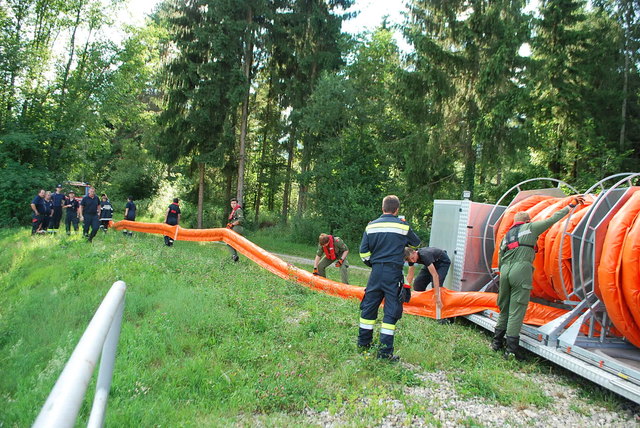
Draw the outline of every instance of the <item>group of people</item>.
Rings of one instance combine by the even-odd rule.
[[[384,299],[384,312],[379,337],[378,358],[397,361],[398,357],[394,353],[394,337],[397,323],[403,313],[403,303],[409,302],[411,294],[411,282],[416,291],[424,291],[429,282],[433,283],[436,308],[442,309],[440,291],[451,262],[445,251],[431,247],[414,249],[420,244],[420,240],[406,221],[398,216],[400,201],[395,195],[389,195],[383,199],[381,216],[367,225],[360,246],[360,255],[364,263],[372,268],[360,307],[361,312],[359,325],[358,346],[361,351],[370,351],[373,341],[373,332],[380,305]],[[491,345],[494,351],[502,351],[505,358],[524,359],[519,343],[519,337],[530,297],[532,286],[533,262],[535,258],[537,238],[545,231],[568,214],[571,209],[584,202],[583,196],[576,196],[571,204],[544,220],[532,222],[528,212],[520,212],[515,215],[514,222],[501,243],[499,254],[500,285],[497,301],[500,311]],[[408,284],[404,282],[403,267],[405,261],[409,263]],[[424,264],[423,268],[414,280],[414,263]],[[319,273],[319,264],[317,256],[313,271]],[[334,237],[332,245],[338,246]],[[321,235],[321,244],[326,241]]]
[[[402,315],[404,303],[409,301],[411,294],[411,285],[417,291],[425,291],[429,285],[433,284],[437,307],[441,308],[440,288],[445,281],[451,262],[446,251],[433,247],[418,248],[421,241],[404,218],[398,216],[400,202],[398,196],[390,195],[382,199],[382,216],[366,225],[360,246],[360,256],[365,264],[372,268],[363,299],[360,306],[361,312],[358,339],[358,347],[363,351],[369,351],[372,347],[374,326],[376,322],[379,307],[384,299],[384,314],[380,331],[380,344],[377,354],[378,358],[395,361],[399,358],[394,353],[394,337],[397,323]],[[349,248],[340,237],[322,233],[318,239],[318,249],[314,260],[313,275],[326,277],[326,268],[333,264],[340,269],[341,281],[348,285],[348,260]],[[403,270],[405,261],[409,267],[406,283]],[[415,264],[424,265],[416,277]]]
[[[41,189],[31,202],[32,218],[32,235],[45,234],[49,231],[55,232],[59,229],[64,210],[65,218],[65,228],[67,236],[71,234],[71,226],[76,233],[79,229],[79,222],[83,222],[83,234],[90,243],[101,228],[106,233],[113,218],[113,207],[107,195],[103,193],[99,199],[96,194],[95,188],[89,187],[86,195],[81,198],[76,197],[76,193],[72,190],[65,195],[61,184],[57,184],[55,193]],[[125,220],[135,220],[136,214],[136,207],[132,197],[129,197],[125,210]],[[123,232],[131,237],[131,232]]]
[[[228,217],[228,222],[225,227],[241,235],[242,235],[244,230],[243,226],[244,220],[244,215],[243,210],[237,198],[230,199],[231,211]],[[180,202],[179,198],[174,198],[172,203],[168,207],[165,216],[164,223],[172,226],[179,225],[181,216]],[[228,245],[232,260],[235,262],[239,262],[239,257],[237,251],[232,246]],[[170,247],[174,245],[174,239],[165,235],[164,238],[164,245]]]
[[[387,195],[382,202],[382,215],[367,224],[359,248],[361,260],[372,269],[360,307],[358,346],[362,351],[369,351],[373,343],[373,332],[380,305],[385,301],[377,358],[395,361],[399,359],[394,353],[394,339],[397,323],[402,317],[404,303],[410,301],[412,285],[415,291],[425,291],[429,284],[433,285],[436,308],[441,311],[442,305],[440,289],[446,278],[451,262],[446,251],[435,247],[418,248],[421,241],[404,218],[398,216],[400,201],[396,195]],[[585,202],[581,196],[577,196],[572,203],[545,220],[532,222],[527,212],[516,213],[513,224],[500,245],[499,260],[500,284],[497,304],[500,310],[491,347],[494,351],[504,351],[504,356],[523,359],[519,344],[519,336],[528,304],[532,287],[532,274],[538,236],[568,214],[569,210]],[[59,184],[53,194],[42,189],[32,201],[32,235],[46,233],[48,228],[58,229],[62,215],[62,209],[66,210],[65,224],[68,235],[72,224],[78,231],[78,221],[84,221],[84,236],[91,242],[100,227],[107,231],[114,210],[105,194],[98,199],[92,186],[79,202],[73,191],[63,194]],[[333,264],[340,269],[342,283],[348,284],[348,247],[340,237],[322,233],[318,239],[318,248],[314,261],[313,274],[326,278],[326,268]],[[238,200],[233,197],[226,227],[242,235],[244,215]],[[166,212],[164,222],[170,225],[179,225],[181,214],[179,199],[175,197]],[[137,206],[129,196],[124,215],[125,220],[135,221]],[[239,261],[238,253],[232,246],[228,246],[233,262]],[[164,236],[165,245],[171,247],[175,241],[170,237]],[[406,283],[403,269],[406,262],[409,267]],[[415,263],[424,265],[415,277]],[[124,230],[125,234],[131,236],[132,232]]]

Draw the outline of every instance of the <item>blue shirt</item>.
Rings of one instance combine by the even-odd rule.
[[[135,220],[136,214],[136,206],[134,202],[130,201],[129,200],[124,208],[128,208],[128,213],[126,219],[127,220],[131,220],[131,221]]]
[[[61,207],[63,204],[64,199],[65,201],[65,195],[61,193],[53,193],[52,196],[53,207]]]
[[[396,264],[400,266],[404,265],[404,250],[406,246],[418,246],[421,242],[419,237],[415,234],[407,222],[391,214],[383,214],[381,217],[369,223],[364,231],[360,247],[360,255],[365,264],[388,263]]]
[[[82,198],[80,205],[83,207],[83,215],[96,215],[98,210],[99,202],[99,198],[95,195],[92,199],[88,194]]]
[[[45,209],[44,198],[43,198],[38,195],[36,195],[32,201],[31,203],[33,204],[38,212],[39,216],[45,213]]]

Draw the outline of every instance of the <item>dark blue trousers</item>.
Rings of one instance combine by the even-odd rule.
[[[402,317],[403,307],[399,299],[399,295],[403,282],[403,276],[402,265],[387,263],[377,263],[372,265],[372,270],[365,291],[365,295],[360,305],[361,313],[358,341],[359,346],[370,346],[373,338],[373,327],[377,318],[379,308],[384,298],[384,315],[380,333],[380,345],[379,356],[389,356],[393,354],[395,329],[397,321]]]
[[[83,214],[84,219],[83,224],[83,234],[88,237],[90,242],[94,238],[97,233],[99,229],[99,219],[97,214]],[[91,232],[89,235],[89,227],[91,227]]]

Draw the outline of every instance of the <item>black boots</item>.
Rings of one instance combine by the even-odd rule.
[[[524,361],[525,357],[522,350],[519,345],[519,338],[517,335],[516,337],[510,336],[506,336],[506,349],[504,355],[505,359],[514,358],[519,361]]]
[[[504,329],[496,329],[494,333],[493,339],[491,343],[491,347],[493,351],[499,351],[503,349],[505,345],[505,338],[506,330]]]

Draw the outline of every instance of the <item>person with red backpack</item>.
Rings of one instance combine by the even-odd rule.
[[[580,196],[575,196],[574,201],[545,220],[531,222],[529,214],[525,211],[516,213],[513,224],[502,241],[500,248],[499,266],[500,276],[497,302],[500,312],[496,324],[491,347],[496,352],[505,349],[504,358],[524,359],[519,346],[519,336],[528,305],[532,288],[533,262],[536,255],[538,237],[554,224],[566,216],[572,208],[584,203],[584,198]]]
[[[349,250],[346,244],[338,237],[322,233],[319,236],[319,244],[317,253],[314,262],[313,274],[319,276],[326,277],[326,268],[334,262],[336,267],[340,268],[341,280],[343,284],[349,284],[348,279],[348,266],[347,257]]]

